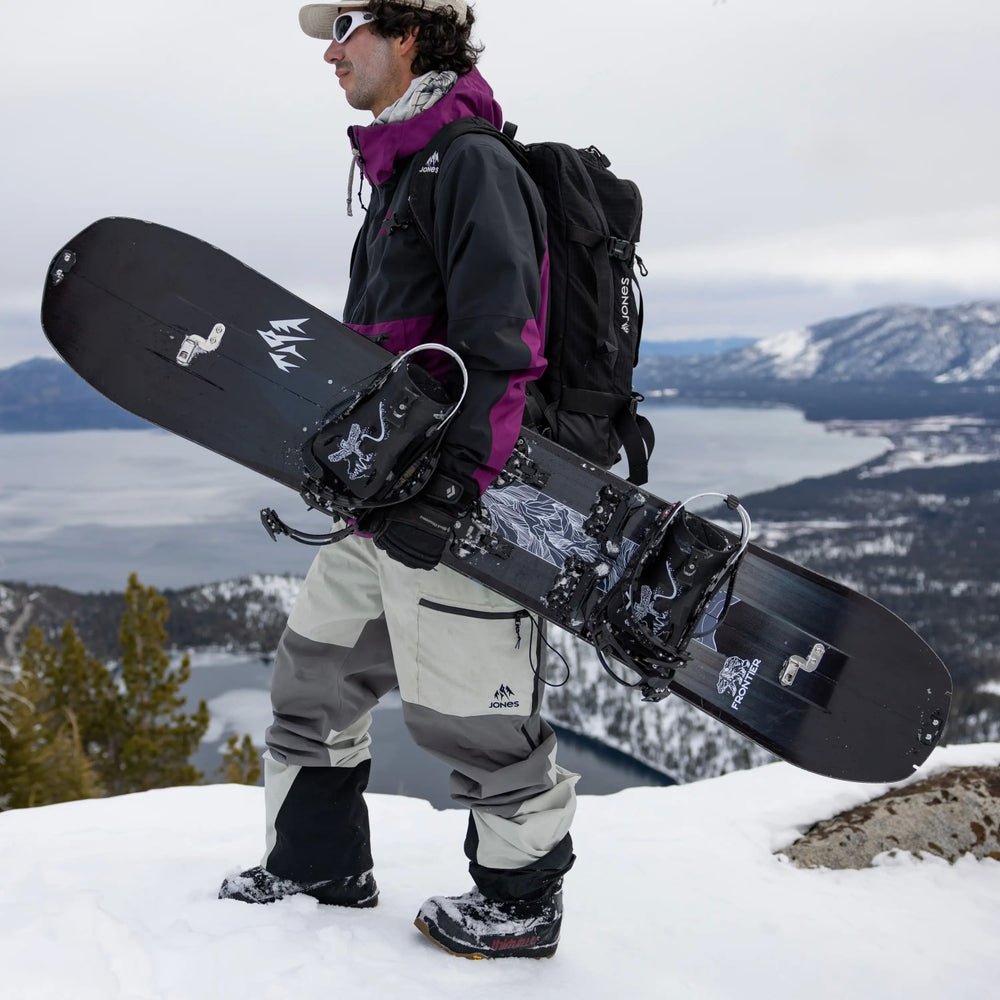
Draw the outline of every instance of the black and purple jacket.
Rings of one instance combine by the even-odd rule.
[[[441,472],[464,483],[474,498],[483,492],[498,475],[516,443],[523,416],[526,384],[542,374],[548,274],[544,211],[534,184],[501,143],[483,134],[457,138],[440,162],[424,162],[419,153],[441,127],[460,117],[480,116],[500,127],[503,119],[490,87],[476,69],[460,77],[450,92],[427,110],[406,122],[352,127],[348,132],[356,158],[373,191],[353,258],[343,322],[397,354],[426,341],[447,344],[462,356],[470,375],[469,391],[462,409],[449,426],[440,464]],[[437,170],[432,254],[408,211],[409,178],[413,170]]]

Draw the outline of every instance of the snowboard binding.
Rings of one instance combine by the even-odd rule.
[[[468,389],[468,371],[457,353],[441,344],[422,344],[407,351],[364,382],[348,388],[348,393],[329,410],[320,429],[302,447],[306,478],[300,493],[308,505],[352,522],[368,511],[404,502],[417,495],[426,486],[437,466],[444,430],[460,408]],[[462,375],[461,392],[451,394],[444,384],[410,359],[422,350],[448,354]],[[289,527],[270,508],[261,512],[262,523],[273,539],[280,533],[306,544],[324,545],[347,536],[354,527],[325,535],[308,534]]]
[[[629,562],[621,579],[605,594],[593,591],[586,614],[589,632],[605,671],[620,684],[639,688],[645,701],[659,701],[668,694],[669,681],[688,658],[686,650],[692,640],[706,636],[721,624],[731,603],[737,571],[750,541],[751,520],[738,498],[719,494],[700,494],[670,508],[663,514]],[[717,495],[740,517],[741,530],[738,538],[686,510],[692,500]],[[709,627],[697,631],[708,604],[729,583],[721,609]],[[612,656],[641,678],[633,685],[613,671],[607,658]]]

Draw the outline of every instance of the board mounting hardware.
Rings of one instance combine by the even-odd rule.
[[[932,714],[930,720],[930,727],[923,732],[920,737],[921,742],[927,746],[931,746],[937,743],[944,733],[943,722],[945,713],[939,711]]]
[[[794,654],[785,661],[779,682],[784,686],[792,686],[799,672],[813,673],[818,667],[827,649],[822,643],[815,643],[806,659]]]
[[[198,354],[214,352],[218,347],[226,331],[224,324],[216,323],[208,337],[204,338],[196,335],[191,335],[185,338],[176,357],[177,364],[187,367]]]
[[[549,473],[543,471],[531,457],[531,449],[522,436],[517,442],[515,448],[496,481],[494,485],[498,488],[502,488],[516,482],[542,489],[547,485],[549,478]]]
[[[571,623],[583,620],[583,607],[587,599],[607,576],[610,572],[610,567],[606,561],[589,562],[575,555],[570,555],[557,575],[553,586],[543,598],[543,602],[557,620],[563,623]]]
[[[50,281],[53,286],[57,286],[62,283],[68,271],[76,264],[77,260],[76,254],[71,251],[67,250],[59,254],[56,259],[50,272]]]
[[[599,542],[602,554],[612,560],[618,556],[626,526],[630,518],[645,506],[645,497],[637,490],[622,491],[611,485],[606,485],[600,490],[584,525],[585,533]]]
[[[496,534],[488,514],[478,508],[464,523],[460,521],[456,524],[451,545],[452,552],[460,558],[465,559],[477,553],[494,557],[501,560],[510,558],[513,552],[513,546]]]

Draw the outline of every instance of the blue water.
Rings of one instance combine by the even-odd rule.
[[[261,506],[276,506],[286,519],[306,530],[326,531],[326,518],[305,511],[303,503],[290,491],[180,438],[158,431],[84,431],[71,433],[0,435],[0,580],[55,584],[82,591],[122,590],[130,572],[137,571],[144,583],[162,588],[180,588],[262,572],[305,573],[313,552],[290,542],[273,543],[259,526],[258,513]],[[745,495],[804,478],[840,471],[873,458],[888,447],[882,440],[829,432],[792,409],[703,408],[663,405],[644,407],[656,430],[658,443],[650,468],[650,491],[672,501],[708,491]]]

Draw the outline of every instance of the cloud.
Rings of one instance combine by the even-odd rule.
[[[620,10],[598,0],[478,0],[479,33],[488,46],[481,67],[524,140],[555,139],[603,148],[619,172],[640,184],[645,204],[642,253],[661,276],[716,289],[762,280],[813,288],[814,322],[837,308],[836,284],[910,287],[915,296],[948,287],[970,296],[998,294],[996,170],[1000,157],[995,98],[1000,91],[1000,5],[991,0],[758,0],[636,0]],[[322,57],[323,45],[297,29],[297,2],[257,0],[175,0],[167,7],[117,0],[52,0],[45,4],[17,3],[3,16],[8,49],[0,67],[0,126],[5,142],[0,193],[0,312],[36,310],[45,267],[66,239],[98,217],[115,214],[151,219],[206,238],[337,315],[357,222],[344,214],[349,152],[344,131],[355,120]],[[766,297],[757,299],[754,322],[766,323]],[[669,326],[667,313],[650,321]]]
[[[648,263],[661,273],[668,273],[679,279],[712,279],[716,281],[794,281],[829,287],[893,285],[931,288],[942,286],[976,295],[1000,295],[1000,205],[974,212],[963,211],[924,216],[877,219],[861,222],[821,225],[811,229],[698,245],[690,245],[652,254]]]

